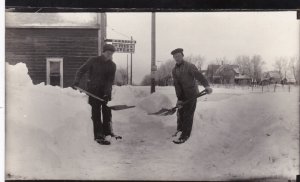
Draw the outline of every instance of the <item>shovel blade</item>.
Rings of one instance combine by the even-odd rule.
[[[176,109],[172,109],[166,112],[161,114],[162,116],[173,115],[176,111]]]
[[[169,109],[163,108],[162,109],[154,113],[150,113],[147,115],[156,115],[165,116],[174,114],[176,112],[176,108]]]
[[[109,108],[111,108],[113,110],[123,110],[131,108],[134,108],[135,106],[119,105],[115,105],[113,106],[109,106]]]
[[[152,113],[148,113],[148,115],[161,115],[161,114],[166,112],[170,110],[171,109],[162,108],[162,109],[156,112]]]

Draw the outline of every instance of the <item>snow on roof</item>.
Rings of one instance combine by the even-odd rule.
[[[296,82],[295,78],[293,78],[289,77],[289,79],[287,76],[287,81],[290,82]]]
[[[95,13],[14,13],[8,12],[10,13],[5,13],[5,26],[8,28],[95,28],[99,28],[99,24],[97,22],[97,14]]]
[[[270,71],[268,72],[270,76],[271,77],[276,78],[280,78],[280,73],[277,71]]]
[[[240,74],[240,72],[239,68],[233,68],[233,69],[236,73]]]
[[[235,76],[235,79],[251,79],[249,76],[245,75],[239,75]]]

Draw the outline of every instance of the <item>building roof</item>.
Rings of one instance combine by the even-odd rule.
[[[233,68],[234,71],[238,74],[240,74],[240,72],[239,68]]]
[[[222,65],[217,69],[216,74],[219,74],[224,71],[233,70],[234,72],[239,74],[239,66],[237,65],[233,65],[226,64]]]
[[[221,65],[211,64],[209,65],[208,66],[208,70],[211,70],[212,69],[216,71]]]
[[[31,29],[35,28],[36,29],[40,28],[55,29],[63,29],[61,28],[70,29],[98,29],[101,27],[99,26],[49,26],[41,25],[43,26],[37,25],[31,25],[29,26],[24,25],[20,26],[6,26],[6,28],[12,28],[27,29]]]
[[[235,76],[235,79],[251,79],[249,76],[245,75],[239,75]]]
[[[90,29],[99,29],[100,27],[97,17],[97,13],[16,13],[6,12],[5,15],[5,24],[6,28],[69,28]]]

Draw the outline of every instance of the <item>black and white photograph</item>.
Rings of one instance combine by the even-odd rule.
[[[43,12],[38,10],[34,12],[17,12],[7,8],[5,14],[5,180],[143,180],[184,181],[249,180],[262,179],[272,181],[295,181],[299,171],[299,85],[300,73],[299,58],[300,22],[295,11],[186,12]]]

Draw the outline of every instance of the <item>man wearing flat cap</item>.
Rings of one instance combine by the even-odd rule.
[[[190,137],[192,129],[194,113],[196,108],[197,100],[198,99],[194,99],[184,105],[182,105],[183,102],[196,96],[199,92],[198,86],[196,80],[198,80],[205,89],[206,93],[210,94],[212,91],[207,80],[197,68],[194,64],[188,62],[183,59],[184,56],[182,48],[177,48],[171,52],[176,63],[174,69],[173,67],[172,73],[177,99],[178,97],[177,105],[179,109],[177,111],[177,131],[174,136],[175,136],[179,133],[181,133],[180,137],[172,141],[177,144],[183,143]]]
[[[115,51],[115,46],[108,44],[103,45],[103,51],[101,56],[92,57],[87,60],[79,69],[76,74],[73,86],[78,86],[81,79],[84,74],[88,72],[87,91],[101,98],[106,101],[105,103],[98,100],[90,96],[89,99],[89,103],[92,108],[92,116],[94,135],[94,140],[100,144],[109,145],[110,141],[105,139],[106,136],[110,136],[115,137],[112,128],[112,118],[111,109],[106,105],[111,99],[112,86],[114,81],[116,69],[116,64],[112,61],[112,57]],[[101,116],[101,109],[103,116],[103,121],[102,123]]]

